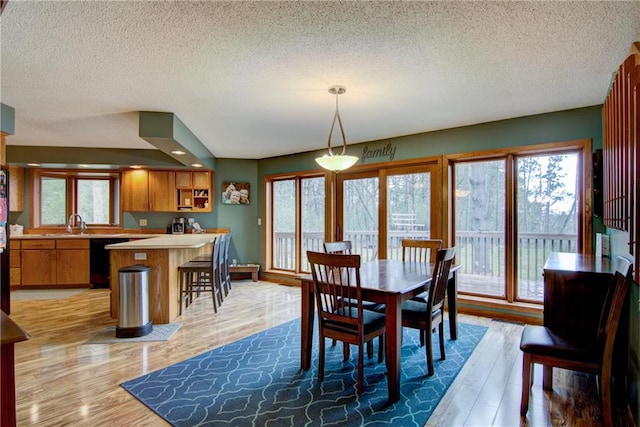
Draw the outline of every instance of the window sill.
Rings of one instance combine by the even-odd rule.
[[[510,321],[541,325],[543,320],[543,306],[540,304],[521,302],[516,302],[510,303],[506,301],[490,298],[466,295],[458,295],[458,312],[468,314]]]

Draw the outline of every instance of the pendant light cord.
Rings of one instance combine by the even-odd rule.
[[[344,155],[346,152],[346,139],[338,107],[338,99],[339,93],[336,93],[336,108],[329,135],[328,140],[328,150],[330,155],[333,156],[331,145],[331,140],[334,128],[336,121],[338,122],[343,142],[341,155]]]

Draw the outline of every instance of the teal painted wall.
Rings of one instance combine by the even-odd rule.
[[[525,117],[418,134],[359,144],[349,145],[347,154],[361,156],[365,150],[385,149],[390,143],[395,149],[394,161],[468,152],[582,139],[592,139],[593,149],[602,148],[602,105]],[[294,155],[258,160],[258,178],[262,183],[266,175],[319,169],[314,159],[324,153],[324,149],[313,152],[307,152]],[[259,239],[260,264],[264,266],[264,239]],[[264,196],[261,190],[258,202],[260,206],[264,206]],[[264,222],[259,231],[264,232]],[[387,157],[378,161],[390,161]],[[603,227],[595,226],[598,232]],[[365,163],[374,163],[366,159]],[[362,157],[359,164],[363,162]]]
[[[262,180],[258,181],[257,167],[259,163],[255,160],[227,159],[218,158],[215,179],[215,187],[214,192],[216,199],[216,210],[218,214],[218,223],[220,227],[225,227],[231,230],[232,237],[230,247],[230,259],[236,259],[238,263],[253,263],[260,262],[263,266],[262,254],[259,250],[260,244],[264,239],[262,232],[262,227],[258,227],[257,222],[263,205],[259,201],[258,195],[262,192]],[[221,199],[222,187],[225,182],[235,182],[250,183],[250,205],[223,205]]]
[[[390,143],[396,147],[394,161],[466,152],[580,139],[593,139],[593,149],[602,147],[602,105],[584,108],[524,117],[463,127],[405,136],[358,144],[348,145],[348,154],[361,157],[364,150],[382,149]],[[259,160],[259,176],[272,174],[317,169],[318,167],[314,159],[327,150],[323,149],[317,151]],[[358,164],[363,164],[362,157]],[[374,163],[368,160],[364,163]],[[382,162],[390,159],[381,159]]]
[[[0,103],[0,131],[10,135],[14,134],[15,126],[15,109],[12,107],[2,103]]]

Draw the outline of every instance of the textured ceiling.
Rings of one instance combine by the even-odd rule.
[[[336,100],[326,90],[332,84],[346,85],[348,91],[340,97],[340,110],[349,143],[353,143],[603,103],[613,73],[628,53],[632,42],[640,40],[640,2],[334,2],[30,1],[10,0],[0,20],[1,102],[16,108],[15,135],[8,138],[8,145],[35,145],[130,148],[155,148],[138,137],[138,111],[174,112],[215,157],[255,159],[325,148]]]

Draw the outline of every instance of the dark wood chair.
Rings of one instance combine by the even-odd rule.
[[[208,260],[197,261],[193,260],[182,264],[178,267],[179,281],[180,285],[179,308],[179,314],[182,315],[183,306],[188,307],[192,302],[194,298],[198,296],[203,292],[211,292],[213,303],[214,312],[216,313],[223,300],[223,293],[219,265],[220,250],[223,250],[223,243],[221,238],[216,238],[213,245],[213,251],[209,256]]]
[[[427,293],[423,293],[424,297],[419,296],[402,304],[402,323],[404,327],[419,329],[421,336],[421,343],[425,343],[428,372],[429,377],[434,374],[433,355],[431,333],[438,327],[441,360],[445,360],[444,335],[444,305],[445,295],[450,269],[456,251],[455,247],[437,250],[430,288]]]
[[[616,270],[609,287],[603,306],[597,335],[591,339],[577,339],[566,333],[562,333],[543,326],[526,326],[522,332],[520,347],[523,352],[523,363],[521,415],[525,417],[528,411],[530,389],[533,383],[534,373],[533,367],[535,363],[543,365],[543,389],[552,390],[553,367],[599,375],[599,380],[603,419],[603,424],[608,427],[613,425],[612,401],[611,400],[613,351],[621,313],[630,287],[632,270],[630,261],[623,257],[617,257],[616,262]]]
[[[437,252],[442,246],[442,240],[436,239],[428,239],[424,240],[412,239],[402,239],[402,261],[405,262],[410,261],[435,264]],[[428,300],[428,293],[425,292],[419,295],[415,299],[419,300]],[[420,333],[420,344],[425,346],[426,332]]]
[[[339,254],[351,254],[352,248],[352,242],[348,240],[346,241],[323,242],[323,248],[326,253]],[[363,307],[365,309],[383,312],[384,305],[379,303],[368,301],[362,301]],[[373,358],[373,345],[371,341],[367,341],[367,352],[368,358]],[[349,349],[348,345],[345,345],[344,352],[345,361],[349,356]],[[332,346],[336,346],[336,340],[332,340]]]
[[[362,295],[360,281],[360,255],[332,254],[308,251],[307,256],[311,266],[318,319],[319,331],[319,361],[318,380],[323,381],[325,358],[325,338],[342,341],[346,346],[350,344],[358,346],[358,375],[357,392],[361,394],[364,388],[363,373],[364,360],[363,353],[365,343],[379,336],[379,363],[383,358],[385,323],[385,314],[364,309],[362,303]]]
[[[342,254],[351,254],[352,248],[352,241],[336,241],[334,242],[324,242],[323,245],[325,253]]]
[[[443,243],[442,240],[434,239],[423,240],[407,239],[402,239],[402,261],[414,261],[435,263],[437,251],[441,248]]]

